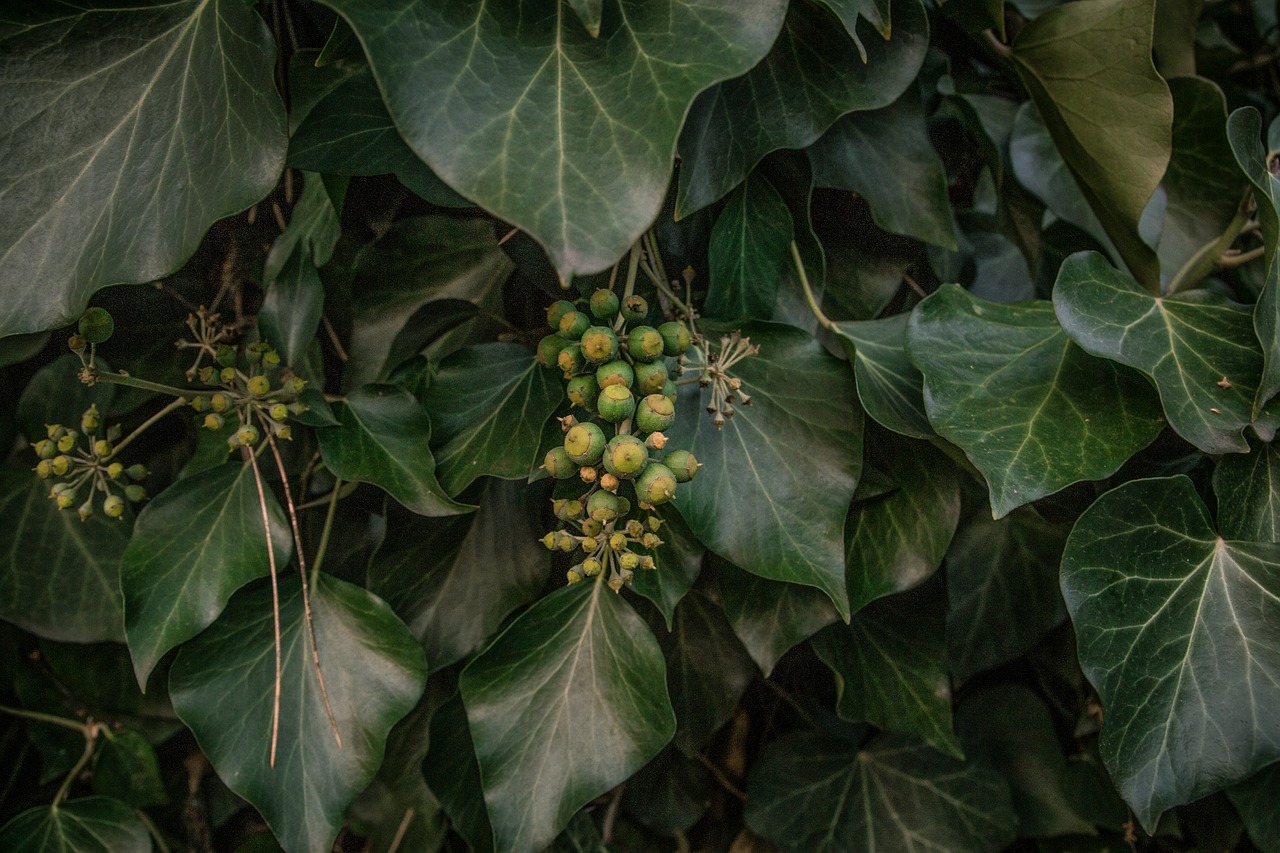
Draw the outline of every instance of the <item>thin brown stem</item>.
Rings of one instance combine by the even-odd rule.
[[[992,29],[983,30],[983,36],[991,50],[1004,60],[1011,60],[1013,56],[1013,51],[1009,46],[1000,41]]]
[[[1246,264],[1256,259],[1264,256],[1266,247],[1264,246],[1258,246],[1251,250],[1234,253],[1227,253],[1219,257],[1217,264],[1218,268],[1224,270],[1237,268]]]
[[[343,346],[337,333],[327,315],[322,315],[322,322],[328,337],[340,361],[346,363],[349,359],[349,355],[347,351]]]
[[[252,466],[258,493],[268,555],[273,604],[274,656],[275,672],[271,739],[269,757],[269,766],[274,768],[278,742],[282,683],[282,653],[280,611],[277,569],[265,491],[255,455],[245,447],[241,453]]]
[[[507,242],[512,238],[519,233],[520,228],[512,228],[501,238],[498,241],[497,245],[501,246]]]
[[[415,814],[414,808],[408,807],[388,848],[387,853],[396,853],[402,842]]]

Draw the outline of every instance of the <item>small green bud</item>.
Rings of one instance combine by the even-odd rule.
[[[53,475],[52,461],[42,458],[34,469],[40,479],[47,479]]]
[[[616,493],[620,485],[619,477],[612,473],[606,473],[600,477],[599,483],[601,488],[611,492]]]
[[[659,530],[663,520],[657,516],[651,515],[647,519],[647,523],[650,529],[655,532]]]
[[[232,440],[235,445],[243,447],[250,447],[258,442],[260,437],[257,428],[250,424],[245,424],[238,428],[233,437]]]
[[[647,316],[649,312],[649,307],[646,299],[636,294],[633,294],[625,299],[622,305],[621,310],[622,316],[629,322],[638,322],[644,320]]]
[[[190,406],[197,412],[201,412],[205,410],[210,406],[208,398],[201,396],[196,396],[190,401]]]
[[[221,415],[210,413],[205,416],[203,423],[203,428],[211,430],[220,430],[223,426],[224,421]]]
[[[198,375],[199,379],[202,384],[212,384],[214,373],[214,368],[211,366],[206,366],[201,368]]]
[[[595,376],[590,374],[570,378],[566,386],[566,393],[572,403],[588,411],[594,411],[599,391],[599,387]]]
[[[554,447],[546,454],[543,466],[554,479],[565,479],[571,477],[578,472],[578,465],[570,457],[563,447]]]
[[[587,329],[580,339],[585,359],[592,364],[602,364],[616,357],[618,350],[618,342],[616,334],[610,328],[602,326],[594,326]]]
[[[219,376],[222,383],[227,384],[233,383],[236,377],[236,371],[234,367],[224,367],[220,372]]]
[[[603,387],[597,400],[597,408],[601,417],[605,420],[612,423],[620,423],[631,417],[635,410],[636,404],[635,398],[628,387],[616,384]]]
[[[557,334],[552,334],[541,338],[537,348],[537,361],[546,366],[556,365],[559,354],[564,348],[569,343]]]
[[[549,326],[554,330],[559,330],[560,323],[565,314],[576,310],[574,304],[566,300],[558,300],[551,305],[547,310],[547,321]]]
[[[60,452],[65,453],[72,451],[76,445],[78,434],[73,431],[67,431],[56,441],[56,447]]]
[[[100,414],[95,404],[90,406],[91,407],[82,414],[81,423],[81,431],[87,433],[94,431],[100,426]]]
[[[674,450],[666,455],[662,462],[672,473],[678,483],[688,482],[696,476],[699,464],[694,456],[686,450]]]
[[[42,460],[46,460],[50,459],[58,453],[55,441],[44,439],[37,442],[33,445],[33,449]]]
[[[135,503],[140,502],[146,499],[147,495],[145,488],[136,484],[129,484],[124,489],[125,495],[128,500]]]
[[[620,498],[606,491],[601,490],[593,493],[588,500],[587,511],[591,518],[603,523],[613,520],[619,516]]]
[[[220,413],[226,411],[230,404],[229,398],[224,393],[215,393],[210,397],[209,404],[212,411]]]
[[[92,449],[95,456],[102,457],[109,457],[112,453],[114,449],[110,441],[104,439],[100,439],[93,442]]]
[[[287,405],[280,403],[276,403],[269,408],[269,416],[276,421],[281,422],[287,419],[289,415],[289,411]]]
[[[305,388],[307,384],[306,380],[299,377],[291,377],[285,384],[285,389],[290,390],[296,394],[301,393]]]
[[[668,379],[668,372],[664,359],[659,359],[652,362],[639,362],[635,367],[635,388],[638,396],[653,394],[660,394]]]
[[[118,462],[113,462],[107,468],[107,474],[112,479],[119,479],[124,473],[125,469],[122,463]]]
[[[631,330],[628,339],[628,349],[630,354],[635,361],[649,362],[662,356],[664,347],[663,338],[657,330],[649,326],[637,326]]]
[[[584,537],[580,544],[580,546],[584,552],[591,553],[595,551],[599,548],[599,542],[593,537]]]
[[[125,503],[123,499],[118,495],[113,495],[108,496],[104,501],[103,506],[103,511],[106,516],[113,518],[120,518],[124,515]]]
[[[626,534],[619,532],[615,532],[610,537],[608,542],[610,549],[616,552],[626,550],[628,544]]]
[[[632,552],[623,553],[619,558],[619,563],[622,568],[629,571],[633,571],[640,566],[640,556]]]
[[[598,368],[595,375],[598,385],[602,389],[611,385],[621,385],[625,387],[630,387],[634,381],[635,376],[633,368],[625,361],[619,359],[607,363]]]
[[[78,322],[78,332],[88,342],[94,344],[102,344],[112,336],[114,329],[114,322],[112,316],[105,309],[98,307],[91,307],[84,312]]]
[[[586,363],[581,346],[575,343],[569,343],[559,353],[557,357],[557,364],[567,377],[581,370]]]
[[[66,475],[70,469],[71,461],[70,457],[63,455],[58,455],[51,460],[51,467],[53,474],[60,477]]]
[[[584,535],[591,536],[597,536],[601,534],[603,530],[603,525],[597,520],[591,518],[587,518],[582,521],[581,527]]]
[[[218,346],[216,351],[215,358],[216,362],[223,368],[232,368],[236,363],[237,358],[235,349],[228,345],[224,344]]]
[[[570,569],[566,574],[566,579],[569,584],[573,584],[581,582],[583,580],[583,576],[578,571]]]
[[[653,549],[663,544],[661,539],[652,533],[645,533],[642,538],[642,546],[647,549]]]
[[[268,393],[270,389],[270,385],[269,381],[265,375],[255,375],[250,378],[247,383],[247,388],[250,394],[259,397]]]
[[[61,510],[69,509],[75,504],[73,493],[65,492],[56,496],[55,501],[57,507]]]
[[[556,546],[561,552],[568,553],[573,551],[576,547],[576,541],[570,536],[563,534],[559,534],[556,542]]]
[[[587,314],[574,310],[564,315],[561,319],[558,329],[560,336],[569,341],[579,341],[591,325],[591,319]]]
[[[72,334],[68,340],[68,346],[71,351],[79,355],[84,353],[88,345],[88,341],[83,335],[77,334]]]
[[[87,520],[94,515],[92,500],[93,498],[92,492],[89,497],[78,509],[78,514],[82,522]]]
[[[280,354],[275,349],[269,349],[263,353],[263,363],[270,367],[278,366],[281,362]]]
[[[565,434],[564,443],[564,448],[571,460],[579,465],[593,465],[600,461],[606,446],[606,439],[600,427],[593,422],[578,423]]]
[[[251,344],[246,348],[245,357],[245,361],[250,365],[257,365],[262,359],[262,349],[258,346]]]
[[[664,355],[671,357],[677,357],[685,354],[691,343],[691,335],[686,327],[678,322],[671,321],[662,324],[657,328],[664,341]]]
[[[617,315],[620,308],[620,300],[616,293],[607,289],[597,289],[590,298],[589,309],[593,316],[601,320],[612,321]]]
[[[639,538],[644,532],[643,526],[639,520],[635,519],[632,519],[627,522],[626,529],[627,535],[634,538]]]
[[[648,452],[643,443],[633,435],[617,435],[608,442],[603,458],[604,466],[609,473],[623,479],[631,479],[644,469],[648,460]]]
[[[66,430],[61,424],[53,424],[51,425],[46,425],[47,435],[48,438],[55,441],[57,440],[66,434]]]
[[[600,574],[602,570],[602,566],[599,560],[594,558],[588,558],[582,562],[583,573],[589,577],[594,577]]]
[[[553,550],[556,548],[557,540],[557,534],[554,532],[549,532],[539,540],[548,550]]]
[[[576,519],[583,515],[584,510],[584,506],[580,500],[573,499],[566,502],[565,509],[566,517],[570,519]]]
[[[145,479],[149,474],[148,468],[139,463],[130,466],[126,469],[126,473],[131,480],[138,481]]]
[[[669,428],[674,423],[675,415],[674,406],[672,402],[660,394],[650,394],[642,399],[637,406],[635,417],[635,424],[638,430],[643,432],[658,433]]]

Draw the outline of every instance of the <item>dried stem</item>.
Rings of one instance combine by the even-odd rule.
[[[271,739],[269,757],[269,766],[273,768],[277,752],[282,683],[281,644],[281,628],[277,569],[271,532],[269,513],[260,471],[257,464],[256,456],[246,448],[242,448],[242,454],[252,466],[258,493],[268,555],[273,603],[273,616],[275,671]]]

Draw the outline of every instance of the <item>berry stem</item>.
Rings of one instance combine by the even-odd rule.
[[[207,396],[214,392],[207,389],[186,389],[137,378],[126,374],[108,373],[101,372],[95,367],[86,367],[88,379],[84,384],[91,385],[97,382],[104,382],[138,388],[181,398],[189,398],[195,396]]]
[[[81,756],[65,778],[55,795],[50,807],[54,812],[67,794],[72,783],[78,776],[93,755],[97,737],[100,729],[99,725],[89,719],[84,726],[80,727],[84,735],[85,741],[85,747]]]
[[[835,325],[821,310],[817,304],[796,243],[792,241],[790,245],[790,249],[792,256],[808,306],[822,327],[830,331],[837,331]]]
[[[161,419],[177,409],[187,405],[186,399],[179,397],[168,404],[136,428],[126,437],[114,445],[113,452],[101,461],[105,461],[114,458],[136,438]]]
[[[0,712],[23,718],[71,729],[82,733],[87,729],[87,724],[71,719],[36,711],[0,705]]]
[[[316,554],[313,560],[311,575],[311,585],[315,586],[325,555],[336,512],[337,505],[340,494],[342,483],[341,479],[337,479],[330,493],[327,512]]]

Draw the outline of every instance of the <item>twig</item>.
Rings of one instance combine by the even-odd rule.
[[[1237,268],[1246,264],[1264,255],[1266,246],[1258,246],[1251,250],[1233,253],[1229,252],[1218,257],[1217,264],[1218,268],[1224,270]]]
[[[187,405],[187,401],[180,397],[172,401],[141,424],[122,440],[115,444],[110,459],[115,457],[136,438],[161,419],[177,409]]]
[[[520,228],[513,228],[506,233],[503,237],[499,239],[497,245],[501,246],[519,233]]]
[[[817,304],[812,290],[796,243],[792,241],[790,245],[790,249],[806,301],[811,311],[821,326],[829,331],[835,331],[835,323],[828,318]]]
[[[621,799],[626,785],[625,781],[613,790],[602,824],[601,834],[603,843],[607,845],[612,842],[613,831],[620,808]]]
[[[388,848],[387,853],[396,853],[408,829],[415,814],[414,807],[408,807]]]
[[[85,732],[86,724],[74,720],[40,712],[0,705],[0,711],[11,715],[75,730],[79,732]]]
[[[55,812],[68,792],[72,783],[87,764],[93,753],[99,731],[99,726],[89,719],[84,726],[80,727],[85,739],[85,748],[80,758],[72,768],[56,793],[51,804],[51,809]]]
[[[242,448],[242,454],[252,466],[258,493],[268,554],[273,602],[274,651],[275,661],[275,672],[271,738],[269,758],[269,767],[274,768],[277,749],[282,685],[281,642],[280,609],[277,570],[268,509],[265,497],[265,492],[255,455],[246,448]]]
[[[333,489],[329,496],[329,503],[324,526],[321,533],[321,537],[313,563],[312,572],[312,580],[313,586],[321,569],[327,549],[330,533],[335,515],[337,502],[340,497],[340,491],[343,484],[340,478],[335,481]]]
[[[344,363],[348,361],[349,357],[327,315],[322,315],[322,322],[328,336],[338,358]]]

